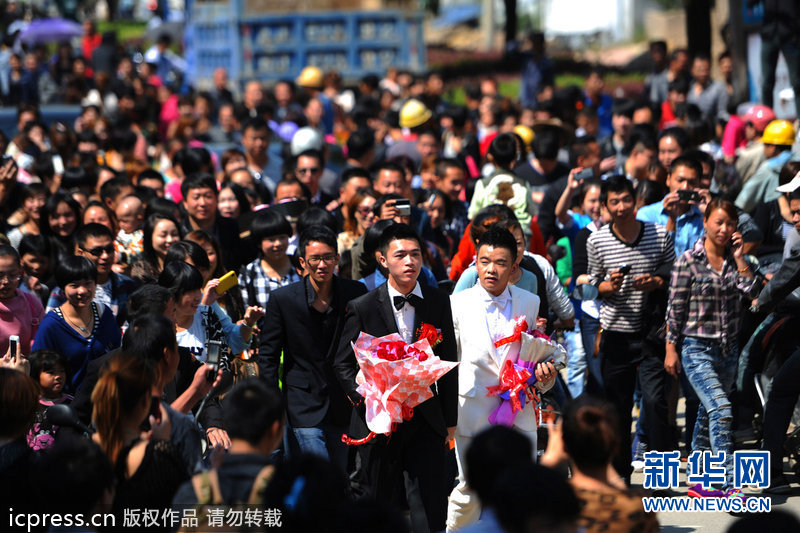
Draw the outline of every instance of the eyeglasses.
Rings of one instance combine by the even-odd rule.
[[[14,281],[20,277],[20,272],[18,271],[11,271],[9,272],[0,272],[0,281]]]
[[[337,264],[339,261],[339,256],[336,254],[327,254],[323,256],[312,256],[307,258],[306,261],[310,267],[316,268],[323,261],[327,264]]]
[[[362,206],[357,209],[357,212],[363,216],[367,216],[372,212],[372,208],[368,206]]]
[[[312,167],[308,168],[297,168],[297,173],[302,174],[311,173],[309,174],[314,174],[318,173],[321,169],[318,167]]]
[[[97,247],[90,249],[81,248],[82,250],[95,257],[101,257],[104,251],[109,255],[114,254],[115,248],[113,244],[110,244],[104,247]]]

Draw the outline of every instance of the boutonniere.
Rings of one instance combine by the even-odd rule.
[[[438,344],[442,342],[443,338],[441,330],[434,327],[433,325],[422,322],[416,332],[416,334],[418,339],[426,339],[431,347],[431,348],[435,348]]]

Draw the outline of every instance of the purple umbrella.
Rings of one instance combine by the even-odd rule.
[[[27,28],[21,32],[19,38],[21,42],[30,45],[52,42],[61,42],[82,35],[83,31],[82,26],[76,22],[61,18],[34,19]]]

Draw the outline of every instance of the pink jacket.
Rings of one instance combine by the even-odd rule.
[[[34,338],[45,312],[40,300],[35,295],[18,290],[16,296],[7,300],[0,300],[0,355],[5,354],[9,347],[9,336],[18,335],[20,339],[20,351],[24,354],[30,353]]]
[[[741,118],[733,114],[725,127],[721,145],[722,151],[725,156],[733,157],[736,153],[736,149],[746,146],[747,142],[745,135],[745,123]]]

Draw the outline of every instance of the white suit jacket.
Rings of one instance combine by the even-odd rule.
[[[498,384],[501,367],[509,353],[518,353],[519,342],[512,344],[501,361],[497,361],[497,353],[487,325],[484,297],[485,292],[479,283],[473,287],[451,296],[451,305],[459,360],[458,375],[459,408],[457,434],[470,438],[489,426],[488,417],[500,404],[501,400],[496,396],[487,397],[487,388]],[[509,286],[513,318],[525,315],[529,328],[535,328],[540,300],[538,296],[513,286]],[[536,420],[533,405],[529,402],[522,411],[517,414],[514,427],[524,432],[536,432]]]

